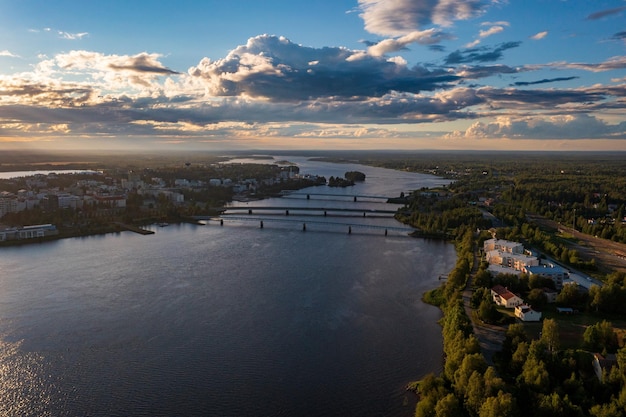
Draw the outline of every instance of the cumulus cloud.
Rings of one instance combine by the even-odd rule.
[[[531,36],[530,35],[530,39],[535,40],[540,40],[544,38],[548,35],[548,31],[541,31],[543,32],[539,32]]]
[[[383,36],[395,37],[404,35],[419,30],[427,25],[433,24],[443,26],[449,26],[454,20],[465,20],[479,15],[485,6],[481,0],[359,0],[360,17],[364,20],[366,30],[371,33]]]
[[[245,96],[270,99],[276,101],[292,100],[296,101],[327,97],[347,99],[355,99],[363,97],[378,97],[392,91],[402,91],[414,93],[433,90],[444,87],[447,83],[457,80],[456,76],[443,69],[430,70],[423,67],[408,68],[402,60],[391,60],[343,48],[312,48],[295,44],[285,38],[267,35],[250,38],[246,45],[240,46],[230,52],[226,58],[215,61],[205,58],[197,65],[189,69],[188,74],[201,81],[212,96]]]
[[[456,131],[446,137],[450,138],[497,138],[522,139],[626,139],[626,122],[615,124],[609,124],[593,116],[584,114],[575,115],[559,115],[548,117],[529,117],[519,118],[502,116],[490,123],[476,122],[464,131]]]
[[[494,76],[502,76],[543,69],[566,68],[571,64],[592,72],[626,65],[621,56],[601,63],[559,63],[540,66],[513,67],[489,62],[498,59],[505,50],[519,46],[515,42],[457,52],[448,56],[446,67],[433,64],[410,66],[400,57],[387,58],[385,54],[412,42],[431,42],[440,31],[418,31],[360,51],[339,47],[312,48],[296,44],[283,37],[264,35],[251,38],[220,60],[205,58],[183,74],[164,65],[159,54],[111,55],[79,50],[46,57],[30,72],[10,76],[0,75],[0,128],[4,131],[28,131],[31,136],[56,130],[75,135],[150,136],[184,136],[197,139],[227,135],[306,135],[312,128],[320,135],[339,135],[343,128],[319,128],[323,124],[340,126],[366,124],[394,125],[471,120],[487,117],[507,117],[512,121],[526,121],[539,110],[550,123],[558,125],[556,117],[567,113],[582,115],[608,110],[618,114],[626,109],[626,85],[619,85],[564,89],[516,88],[569,80],[575,77],[557,77],[514,83],[511,88],[469,86],[465,81]],[[371,130],[357,130],[350,126],[350,134],[374,134]],[[539,132],[536,122],[526,132]],[[295,124],[303,127],[301,131],[287,128]],[[573,121],[558,123],[573,127]],[[380,56],[371,51],[378,46]]]

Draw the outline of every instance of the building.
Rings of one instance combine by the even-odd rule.
[[[515,316],[521,320],[527,322],[533,322],[540,321],[542,313],[534,310],[528,305],[523,304],[515,307]]]
[[[491,290],[492,297],[494,302],[498,305],[507,308],[514,308],[520,305],[524,304],[523,299],[519,297],[501,285],[495,285]]]
[[[551,264],[543,265],[529,265],[524,268],[524,272],[530,276],[528,277],[537,276],[551,279],[554,283],[556,288],[559,290],[563,287],[563,283],[569,276],[569,272],[563,268],[557,265]]]
[[[56,226],[49,224],[43,224],[39,225],[33,225],[20,227],[0,229],[0,241],[38,238],[57,235],[58,233]]]
[[[524,254],[524,248],[522,243],[499,239],[494,238],[485,241],[483,246],[485,253],[496,250],[506,253],[515,254]]]
[[[489,264],[498,265],[520,271],[524,271],[524,268],[528,266],[534,266],[539,265],[539,260],[535,257],[519,253],[508,252],[496,249],[486,252],[486,260]]]

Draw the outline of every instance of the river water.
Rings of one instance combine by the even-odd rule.
[[[419,301],[423,292],[439,284],[437,277],[451,270],[456,259],[453,246],[443,242],[410,238],[398,230],[384,236],[380,230],[355,227],[349,235],[344,224],[401,226],[390,218],[338,216],[316,217],[319,221],[338,222],[337,226],[309,223],[304,233],[299,222],[310,218],[267,215],[263,230],[253,221],[227,219],[223,227],[211,220],[204,227],[186,224],[152,228],[156,234],[144,236],[128,232],[0,249],[0,416],[413,416],[413,398],[403,390],[407,382],[442,368],[442,349],[438,310]],[[237,204],[274,205],[342,205],[340,194],[397,195],[401,192],[446,182],[430,176],[355,165],[341,165],[288,158],[301,166],[301,173],[342,176],[348,169],[366,172],[366,183],[346,188],[316,187],[305,191],[338,194],[338,199],[322,195],[306,200],[300,196]],[[390,205],[374,200],[355,203],[388,210]]]

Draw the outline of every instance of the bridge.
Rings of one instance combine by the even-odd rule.
[[[323,226],[337,228],[343,228],[350,235],[353,230],[362,229],[368,229],[384,231],[384,235],[387,236],[389,231],[391,231],[408,234],[415,230],[409,227],[393,226],[386,226],[367,224],[313,220],[308,219],[304,221],[300,219],[272,218],[262,217],[240,216],[231,216],[224,217],[195,216],[194,219],[206,221],[207,223],[214,222],[219,223],[222,227],[225,222],[232,221],[254,222],[259,224],[259,228],[263,228],[267,222],[270,222],[302,225],[301,227],[302,231],[307,231],[307,225]]]
[[[368,214],[389,214],[393,215],[398,212],[395,210],[367,209],[359,208],[339,208],[317,207],[280,206],[237,206],[233,207],[224,207],[216,209],[227,216],[226,212],[241,211],[245,211],[249,214],[252,214],[256,211],[261,211],[265,212],[272,211],[278,211],[283,212],[287,217],[291,213],[304,211],[305,212],[321,212],[325,216],[327,216],[329,212],[362,213],[364,218]]]
[[[301,196],[307,200],[312,198],[310,197],[334,197],[340,200],[351,199],[356,202],[360,199],[372,199],[385,200],[385,202],[398,198],[398,196],[394,197],[383,196],[377,195],[341,194],[325,193],[304,193],[300,192],[282,191],[281,194],[283,198],[295,197],[298,198]],[[410,194],[407,191],[406,195]]]

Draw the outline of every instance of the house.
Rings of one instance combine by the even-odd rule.
[[[501,285],[496,285],[491,289],[491,293],[494,301],[497,305],[502,306],[506,308],[514,308],[524,303],[523,299],[522,299]]]
[[[540,321],[542,313],[534,310],[528,305],[523,304],[515,307],[515,316],[521,320],[527,322],[531,322]]]

